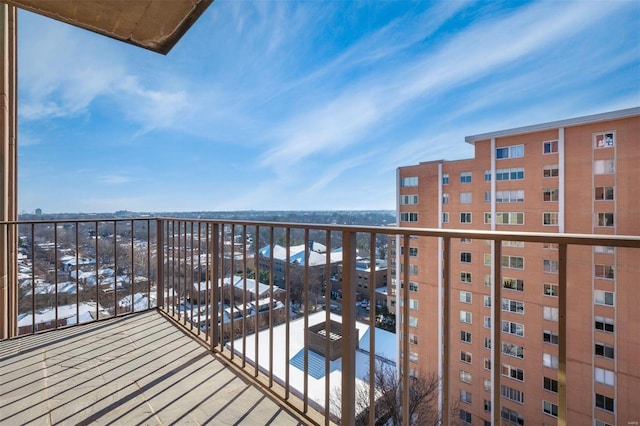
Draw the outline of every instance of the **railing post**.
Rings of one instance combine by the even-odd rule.
[[[156,289],[157,307],[160,308],[165,309],[165,291],[164,270],[165,266],[164,227],[164,221],[160,219],[156,219]]]
[[[211,257],[210,261],[211,265],[210,272],[211,276],[210,299],[211,306],[210,313],[210,318],[208,319],[211,323],[210,329],[211,333],[210,350],[213,352],[220,339],[220,329],[218,325],[218,315],[220,312],[219,306],[220,294],[219,250],[220,244],[219,240],[220,236],[220,226],[217,222],[212,225],[212,233],[210,241],[211,247],[209,251]]]
[[[567,353],[567,285],[567,244],[563,243],[559,245],[559,290],[558,299],[559,319],[558,328],[559,326],[558,351],[558,426],[565,426],[567,423],[566,379]]]
[[[355,323],[356,319],[355,308],[356,291],[353,281],[355,269],[356,233],[352,231],[344,231],[343,232],[343,255],[342,310],[342,373],[341,412],[342,422],[345,424],[355,424],[355,403],[356,399],[355,390],[355,377],[356,369],[355,360],[356,342]]]

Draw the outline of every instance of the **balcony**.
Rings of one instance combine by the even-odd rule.
[[[414,237],[438,243],[441,251],[441,321],[430,326],[439,329],[438,403],[433,408],[444,425],[457,421],[451,373],[456,358],[450,352],[453,311],[451,288],[452,244],[462,237],[489,241],[492,259],[502,259],[503,241],[557,245],[558,291],[558,424],[567,424],[566,386],[573,379],[567,376],[567,316],[569,247],[600,246],[635,251],[640,247],[640,237],[571,235],[348,226],[161,218],[4,222],[0,226],[9,267],[9,309],[0,320],[9,334],[0,342],[1,424],[35,422],[97,424],[185,423],[308,424],[372,424],[390,414],[377,402],[381,392],[368,377],[375,377],[376,363],[383,357],[389,365],[404,366],[412,361],[409,321],[398,322],[394,349],[378,333],[375,308],[361,318],[358,314],[355,286],[343,286],[341,303],[331,301],[331,287],[313,282],[308,255],[297,256],[298,272],[286,261],[282,270],[275,267],[274,250],[258,262],[260,248],[281,242],[289,259],[289,246],[321,242],[326,247],[323,277],[332,277],[332,255],[342,249],[342,283],[355,283],[358,248],[374,254],[390,240],[397,246]],[[495,326],[492,330],[491,375],[492,423],[501,424],[501,329]],[[400,418],[418,421],[409,400],[413,381],[408,367],[399,370]],[[492,275],[490,290],[494,301],[502,298],[502,262],[489,265]],[[491,324],[501,324],[501,303],[491,304]],[[410,265],[410,250],[397,250],[396,263]],[[410,300],[410,285],[397,290],[402,300]],[[399,314],[409,319],[409,303],[398,304]],[[404,268],[397,278],[410,283],[410,268]],[[369,285],[367,299],[375,300],[375,288]],[[369,283],[374,281],[375,268],[369,268]],[[275,286],[277,276],[283,276],[283,287]],[[339,303],[341,315],[334,314],[333,303]],[[325,355],[339,354],[338,362]]]

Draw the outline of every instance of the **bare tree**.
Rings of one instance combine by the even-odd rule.
[[[436,373],[419,373],[409,378],[408,389],[410,422],[402,422],[402,381],[395,365],[381,360],[376,360],[373,383],[375,395],[375,425],[400,425],[443,426],[443,420],[438,401],[440,386],[440,381]],[[369,374],[363,380],[356,383],[356,397],[355,406],[357,418],[356,425],[365,426],[369,424],[370,398]],[[330,398],[334,413],[339,420],[340,416],[340,408],[341,392],[340,388],[334,388]],[[456,400],[450,407],[450,417],[449,424],[458,426],[459,401]]]

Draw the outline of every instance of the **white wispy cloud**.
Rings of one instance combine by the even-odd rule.
[[[111,174],[107,175],[102,175],[96,176],[96,179],[99,183],[107,185],[120,185],[124,184],[129,183],[133,180],[130,176],[117,174]]]

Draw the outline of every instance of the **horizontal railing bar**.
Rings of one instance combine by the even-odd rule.
[[[132,219],[136,221],[147,220],[192,222],[209,223],[223,225],[240,225],[316,230],[344,232],[371,233],[391,235],[437,237],[466,238],[501,241],[515,241],[594,246],[592,245],[623,247],[628,248],[640,248],[640,236],[632,235],[613,235],[562,233],[521,232],[515,231],[493,231],[450,229],[371,226],[306,223],[271,222],[210,219],[180,219],[163,217],[149,218]],[[0,226],[5,225],[22,225],[46,223],[56,224],[67,223],[75,223],[127,221],[133,220],[129,219],[98,219],[76,220],[32,221],[0,222]]]

